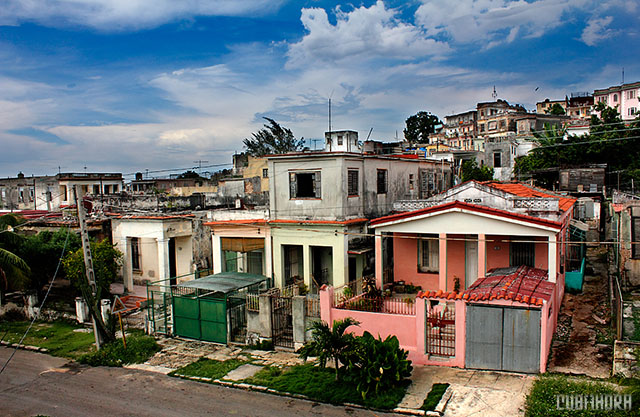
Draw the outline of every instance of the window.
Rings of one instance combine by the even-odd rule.
[[[290,199],[303,198],[321,198],[321,173],[318,171],[314,172],[289,172],[290,188]]]
[[[519,266],[524,265],[532,267],[536,266],[535,265],[535,244],[532,242],[514,242],[516,241],[510,243],[510,266]]]
[[[422,235],[418,241],[418,272],[439,273],[439,241],[437,235]]]
[[[500,128],[501,129],[505,129],[506,127],[506,122],[505,120],[501,120],[499,124]]]
[[[497,123],[496,121],[492,121],[488,123],[488,130],[495,130],[497,127]]]
[[[67,191],[67,187],[65,185],[61,185],[60,188],[60,194],[63,200],[64,201],[68,201]]]
[[[480,124],[479,126],[479,130],[480,132],[484,132],[485,130],[485,126],[484,124]]]
[[[409,174],[409,188],[410,190],[414,190],[414,174]]]
[[[262,178],[268,178],[268,168],[263,168],[262,171]]]
[[[635,90],[629,90],[631,91],[627,91],[627,99],[634,99],[635,97]]]
[[[140,271],[141,269],[140,258],[140,243],[139,238],[133,237],[131,239],[131,258],[132,270],[136,271]]]
[[[358,196],[359,192],[358,190],[359,188],[359,181],[358,170],[348,170],[348,176],[347,174],[348,184],[348,196]]]
[[[493,165],[494,168],[501,168],[501,152],[494,152],[493,157],[494,162]]]
[[[385,169],[378,169],[377,172],[377,193],[380,194],[386,194],[387,192],[387,170]]]
[[[93,185],[93,194],[96,195],[100,194],[100,186],[98,185]]]
[[[615,94],[613,96],[613,100],[614,104],[616,102],[618,102],[618,96],[619,95]]]
[[[640,217],[632,217],[632,242],[640,242]],[[632,243],[632,258],[636,259],[640,259],[640,243]]]
[[[343,145],[343,135],[338,135],[337,138],[337,142],[339,146]]]
[[[634,107],[630,107],[628,110],[628,115],[631,116],[636,114],[637,113],[637,109]]]
[[[118,193],[118,186],[119,185],[115,184],[113,186],[113,191],[114,195],[116,193]]]

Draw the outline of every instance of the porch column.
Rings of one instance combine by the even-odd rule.
[[[125,293],[133,290],[133,273],[131,256],[132,256],[131,242],[131,238],[127,237],[121,240],[121,244],[124,248],[123,267],[123,281],[124,289]]]
[[[380,230],[376,229],[375,232],[375,271],[376,285],[379,289],[383,289],[383,264],[382,241],[382,236]]]
[[[272,243],[270,234],[266,233],[264,238],[265,242],[264,250],[265,264],[265,276],[274,279],[273,272],[273,264],[272,247]]]
[[[442,232],[439,236],[439,282],[438,289],[445,291],[448,291],[447,286],[447,234]]]
[[[557,265],[558,261],[557,252],[557,244],[556,235],[548,237],[548,273],[549,281],[555,283],[557,279],[557,272],[558,270]]]
[[[169,274],[169,256],[168,239],[164,238],[157,238],[158,260],[158,276],[159,280],[166,280],[170,278]]]
[[[486,273],[486,234],[478,234],[478,277],[484,277]]]
[[[213,272],[214,274],[221,273],[222,271],[223,260],[221,246],[221,239],[219,235],[212,234],[212,248]]]
[[[309,289],[313,288],[313,284],[311,267],[311,247],[305,244],[303,247],[303,268],[304,280]],[[285,282],[285,278],[283,275],[282,279],[281,284],[284,288]]]

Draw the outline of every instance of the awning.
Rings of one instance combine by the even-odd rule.
[[[269,278],[263,275],[235,272],[224,272],[211,275],[205,277],[185,282],[178,284],[177,288],[191,288],[223,293],[226,294],[270,280]]]
[[[238,252],[250,252],[256,250],[263,249],[265,245],[265,238],[246,238],[240,237],[236,238],[230,237],[221,237],[221,248],[222,250]]]

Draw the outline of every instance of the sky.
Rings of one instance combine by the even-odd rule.
[[[316,0],[3,0],[0,9],[0,177],[51,175],[60,172],[149,172],[157,177],[203,165],[202,172],[228,168],[234,153],[243,151],[243,140],[262,127],[267,116],[292,130],[296,137],[304,137],[311,148],[320,147],[328,124],[328,99],[332,101],[332,129],[358,130],[361,139],[388,141],[401,138],[406,117],[425,110],[441,117],[475,108],[476,102],[491,101],[494,85],[499,98],[535,109],[535,102],[621,84],[640,80],[640,2],[617,0],[442,0],[333,2]]]

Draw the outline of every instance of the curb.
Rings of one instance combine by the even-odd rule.
[[[42,353],[49,353],[48,349],[40,347],[35,346],[12,343],[4,341],[0,341],[0,345],[3,346],[15,348],[25,350],[37,352]]]
[[[205,382],[231,388],[262,392],[293,398],[326,404],[336,406],[340,406],[340,404],[333,404],[320,401],[300,394],[278,391],[267,387],[238,382],[224,381],[224,380],[201,377],[190,376],[182,374],[174,373],[172,376],[194,381],[199,382]],[[398,408],[387,410],[378,409],[365,407],[359,404],[349,403],[343,403],[342,406],[346,407],[385,412],[391,412],[410,415],[418,415],[422,416],[427,415],[424,410],[420,410],[405,408]],[[438,412],[436,415],[441,416]]]

